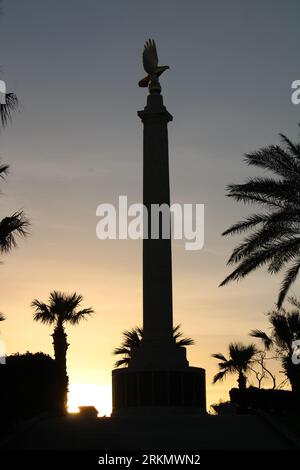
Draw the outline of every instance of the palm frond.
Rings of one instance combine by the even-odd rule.
[[[10,251],[13,247],[17,246],[17,237],[26,237],[28,234],[28,228],[30,225],[29,221],[22,210],[15,212],[12,216],[3,218],[0,222],[0,252],[4,253]]]
[[[129,348],[122,346],[117,348],[116,347],[113,351],[113,354],[116,355],[130,355],[131,352]]]
[[[43,323],[47,324],[51,324],[55,322],[55,317],[49,308],[46,304],[36,299],[34,299],[31,304],[31,305],[34,309],[34,320],[36,321],[40,321]]]
[[[293,143],[288,137],[281,133],[279,135],[281,139],[281,141],[286,148],[288,152],[289,152],[295,157],[298,159],[300,159],[300,145],[296,143]]]
[[[273,342],[271,338],[264,332],[261,330],[255,329],[250,332],[250,336],[253,337],[260,339],[263,342],[265,349],[269,350],[273,344]]]
[[[192,338],[188,337],[184,337],[186,338],[183,338],[177,341],[176,344],[181,347],[193,345],[195,344],[195,342]]]
[[[276,274],[287,266],[287,270],[282,282],[277,304],[280,309],[289,289],[298,276],[300,264],[300,144],[294,143],[285,135],[280,134],[282,146],[272,145],[245,155],[246,164],[267,170],[274,174],[269,177],[263,177],[251,178],[243,184],[237,184],[229,185],[227,195],[245,203],[257,203],[267,208],[268,213],[258,214],[253,214],[224,231],[222,235],[232,235],[244,233],[249,230],[254,231],[241,242],[233,251],[227,264],[237,264],[236,268],[228,275],[220,285],[225,285],[233,280],[237,281],[245,277],[258,268],[266,266],[270,274]],[[289,268],[288,263],[293,263]]]
[[[281,308],[288,291],[291,286],[295,281],[299,273],[300,265],[300,257],[298,257],[294,264],[288,269],[282,282],[278,298],[277,304],[278,308]]]
[[[2,125],[2,127],[5,127],[11,119],[11,113],[17,109],[18,107],[18,101],[17,96],[13,93],[10,93],[6,94],[6,103],[4,104],[0,104],[0,121]]]
[[[245,155],[245,160],[248,165],[259,167],[270,171],[284,178],[299,179],[299,167],[298,163],[295,159],[291,158],[291,155],[278,145],[271,145],[255,152]]]
[[[79,322],[83,320],[87,320],[87,317],[92,315],[94,312],[94,310],[90,307],[77,311],[71,311],[69,317],[68,315],[68,320],[70,324],[75,325],[79,323]]]
[[[213,378],[213,379],[212,383],[214,384],[218,382],[219,381],[220,381],[224,380],[228,372],[229,371],[225,370],[223,371],[219,371]]]
[[[173,338],[174,338],[177,345],[181,347],[188,346],[196,344],[195,343],[193,339],[189,337],[186,337],[182,338],[183,334],[181,330],[180,331],[181,326],[182,325],[178,324],[177,325],[173,327]]]
[[[222,361],[227,362],[227,360],[225,356],[221,353],[216,353],[211,355],[212,357]]]
[[[265,222],[270,217],[266,214],[254,214],[243,220],[233,225],[222,233],[222,236],[239,234],[248,230],[260,224]]]
[[[300,301],[294,296],[289,296],[288,299],[287,299],[289,303],[295,307],[300,311]]]
[[[7,164],[0,164],[0,177],[3,179],[5,179],[5,177],[7,174],[9,170],[9,165]]]
[[[126,357],[125,358],[117,360],[114,364],[114,367],[118,368],[122,366],[127,367],[128,367],[130,360],[130,358]]]
[[[221,282],[220,286],[223,286],[233,280],[239,280],[243,278],[253,271],[260,267],[264,266],[266,263],[270,261],[276,252],[276,246],[272,246],[267,248],[257,248],[257,250],[240,263],[238,267],[229,275]]]

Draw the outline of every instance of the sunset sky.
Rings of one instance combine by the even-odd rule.
[[[0,310],[8,319],[1,324],[1,339],[6,343],[7,353],[31,351],[53,353],[50,327],[33,322],[30,304],[34,298],[46,301],[51,290],[75,291],[84,295],[84,306],[92,306],[97,313],[89,321],[67,329],[69,339],[68,368],[71,384],[93,384],[103,388],[110,386],[113,358],[112,349],[120,344],[122,330],[142,323],[142,243],[138,241],[99,241],[96,237],[96,206],[101,203],[116,203],[120,195],[127,195],[130,202],[142,202],[142,126],[136,112],[145,106],[147,92],[136,85],[144,75],[141,58],[144,41],[150,37],[156,38],[160,63],[171,66],[161,79],[164,101],[174,120],[169,126],[170,169],[172,202],[205,203],[205,244],[203,250],[195,252],[184,250],[184,241],[173,243],[174,316],[186,335],[194,337],[196,344],[188,349],[189,364],[206,368],[208,404],[225,397],[236,378],[212,387],[211,381],[218,368],[210,353],[225,352],[229,341],[249,341],[248,332],[253,328],[267,328],[267,320],[264,314],[274,306],[281,277],[271,278],[262,270],[240,283],[218,288],[227,271],[226,261],[237,239],[223,239],[220,233],[231,224],[247,214],[250,210],[225,197],[226,184],[242,181],[255,173],[243,163],[243,154],[265,145],[279,143],[277,133],[282,132],[297,140],[300,107],[291,103],[291,83],[300,78],[299,57],[300,30],[299,25],[300,4],[298,0],[280,1],[197,0],[177,1],[113,0],[107,1],[51,0],[6,0],[0,23],[1,79],[6,81],[8,91],[14,91],[20,99],[20,111],[14,114],[12,123],[0,137],[0,157],[12,167],[7,183],[1,183],[1,217],[22,207],[31,220],[30,236],[5,258],[0,268],[1,290]],[[292,293],[300,293],[297,284]]]

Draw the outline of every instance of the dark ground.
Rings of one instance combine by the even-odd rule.
[[[22,424],[9,438],[2,442],[0,449],[7,449],[58,449],[135,450],[174,450],[237,449],[263,449],[267,450],[276,449],[300,449],[300,433],[285,420],[264,415],[184,416],[113,418],[88,418],[72,415],[65,418],[53,418],[41,417]]]

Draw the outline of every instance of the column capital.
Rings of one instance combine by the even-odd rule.
[[[162,119],[168,122],[172,121],[173,117],[167,110],[163,103],[163,97],[159,94],[149,94],[147,97],[147,104],[143,110],[137,112],[138,116],[140,117],[143,122],[149,119]]]

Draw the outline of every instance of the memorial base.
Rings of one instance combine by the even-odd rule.
[[[206,413],[205,374],[205,370],[201,368],[191,367],[185,369],[175,370],[146,370],[116,369],[112,371],[113,416],[143,415],[164,414],[200,414]]]

